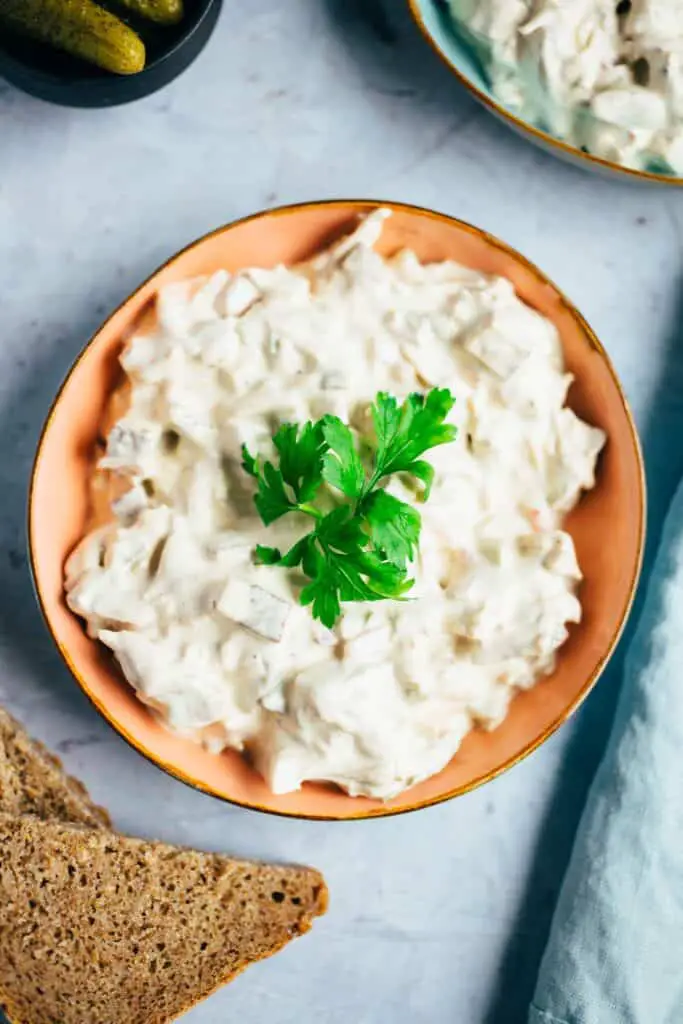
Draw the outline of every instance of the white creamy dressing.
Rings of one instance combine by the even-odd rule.
[[[569,383],[555,326],[517,299],[511,283],[447,262],[424,265],[409,251],[386,260],[373,250],[387,212],[377,210],[349,237],[307,266],[217,273],[206,281],[167,286],[158,297],[158,324],[153,333],[132,337],[121,359],[129,384],[128,411],[112,426],[94,483],[95,492],[130,489],[112,503],[110,521],[95,528],[72,554],[65,569],[68,604],[88,622],[89,633],[112,649],[132,686],[172,730],[205,743],[212,751],[246,747],[275,793],[293,790],[305,780],[330,780],[354,794],[388,798],[443,768],[475,723],[491,730],[503,720],[513,694],[551,671],[568,622],[578,622],[582,611],[575,593],[580,574],[571,537],[561,530],[563,516],[594,483],[594,466],[605,435],[579,420],[564,403]],[[460,426],[458,440],[427,453],[437,472],[430,500],[420,507],[423,523],[411,600],[348,604],[333,631],[323,627],[297,600],[301,579],[285,569],[253,565],[256,542],[287,548],[310,527],[310,520],[289,514],[266,529],[254,511],[253,482],[240,467],[242,443],[272,459],[272,434],[282,421],[304,422],[330,412],[368,433],[368,405],[379,389],[403,397],[436,386],[449,387],[458,399],[450,418]],[[414,503],[416,494],[394,479],[392,493]]]
[[[507,107],[555,135],[604,158],[628,166],[683,174],[683,0],[508,0],[448,0],[454,20],[475,45],[489,73],[494,92]]]

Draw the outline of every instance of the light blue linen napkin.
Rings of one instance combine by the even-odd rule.
[[[560,897],[529,1017],[529,1024],[683,1024],[683,484],[672,502],[639,625],[626,657],[622,692],[610,741],[587,802]]]

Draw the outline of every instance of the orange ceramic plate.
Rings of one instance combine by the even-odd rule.
[[[585,576],[580,592],[585,616],[561,651],[555,674],[515,698],[506,721],[492,733],[473,731],[445,770],[387,803],[349,796],[323,784],[306,784],[300,792],[275,797],[257,773],[234,751],[216,757],[164,730],[137,699],[106,650],[87,636],[82,623],[67,609],[63,594],[64,560],[84,532],[88,510],[88,480],[98,427],[118,370],[117,359],[126,335],[152,304],[159,288],[170,282],[218,270],[301,262],[353,226],[357,218],[380,204],[369,201],[334,201],[307,204],[261,213],[215,231],[178,254],[148,280],[104,324],[77,359],[51,409],[38,448],[30,489],[29,512],[30,558],[39,600],[53,638],[80,686],[106,719],[139,751],[179,779],[235,804],[290,816],[324,819],[360,818],[393,814],[426,806],[463,793],[504,771],[544,741],[575,709],[595,683],[619,637],[633,597],[641,561],[644,530],[644,481],[640,450],[631,415],[609,359],[583,318],[537,268],[499,241],[469,225],[440,214],[400,204],[386,203],[395,213],[386,224],[380,244],[385,254],[410,246],[423,261],[454,259],[479,270],[508,277],[524,300],[554,322],[560,332],[568,368],[576,377],[568,402],[582,418],[605,429],[609,440],[600,461],[597,488],[585,497],[567,520]]]

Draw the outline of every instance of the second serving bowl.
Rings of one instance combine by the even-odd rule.
[[[506,108],[492,92],[484,72],[471,47],[457,32],[446,7],[446,0],[407,0],[415,21],[427,41],[465,88],[501,120],[527,139],[554,155],[583,168],[634,181],[664,184],[683,188],[683,176],[631,168],[597,156],[554,136]]]

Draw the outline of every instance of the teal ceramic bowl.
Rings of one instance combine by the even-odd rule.
[[[431,47],[466,88],[493,113],[517,132],[547,151],[582,168],[615,175],[632,180],[683,187],[683,177],[626,167],[593,155],[553,136],[508,110],[493,96],[483,69],[470,46],[457,33],[448,14],[445,0],[407,0],[413,17]]]

